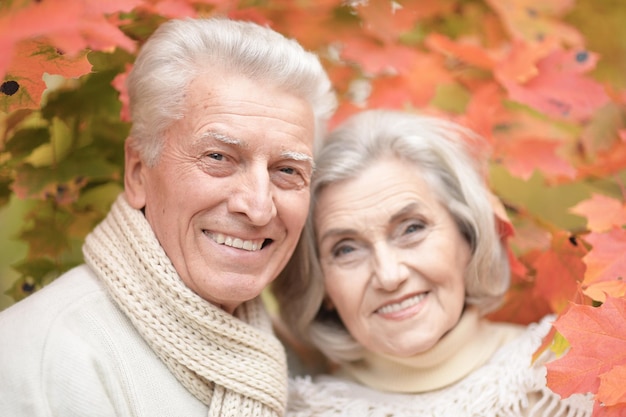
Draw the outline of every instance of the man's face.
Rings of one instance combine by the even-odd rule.
[[[145,214],[159,241],[185,284],[203,298],[231,313],[240,304],[257,296],[280,272],[293,252],[307,215],[312,164],[314,121],[312,110],[304,100],[271,87],[242,77],[224,74],[221,78],[212,74],[194,79],[188,90],[183,118],[173,124],[166,134],[164,147],[156,166],[148,167],[134,151],[127,146],[126,177],[126,194],[131,205],[138,209],[145,207]]]

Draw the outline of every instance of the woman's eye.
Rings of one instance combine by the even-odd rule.
[[[333,248],[332,252],[332,256],[335,258],[339,258],[348,255],[356,250],[353,246],[343,244]]]
[[[408,234],[417,232],[422,230],[426,227],[425,226],[423,223],[419,223],[415,222],[417,223],[412,223],[407,226],[405,230],[405,234]]]

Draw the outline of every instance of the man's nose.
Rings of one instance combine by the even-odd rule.
[[[235,188],[234,194],[229,198],[229,209],[231,212],[244,214],[249,220],[251,224],[258,226],[267,225],[276,214],[276,207],[274,201],[273,189],[269,173],[265,167],[253,167],[241,173],[239,180],[240,182]]]

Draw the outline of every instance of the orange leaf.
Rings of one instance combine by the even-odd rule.
[[[465,63],[487,70],[491,70],[494,65],[494,61],[489,55],[484,48],[477,45],[466,43],[456,43],[445,36],[438,33],[430,33],[425,41],[425,46],[426,45],[433,50],[446,55],[454,57]]]
[[[418,58],[418,54],[415,49],[400,45],[382,45],[370,38],[361,36],[359,37],[354,37],[344,40],[344,46],[341,55],[345,60],[358,63],[365,73],[372,74],[377,74],[393,72],[406,73]]]
[[[626,381],[626,364],[615,366],[615,367],[606,373],[600,376],[600,386],[598,390],[598,398],[603,402],[605,406],[613,406],[621,404],[624,407],[626,407],[626,389],[624,389],[624,381]]]
[[[571,349],[562,357],[548,364],[547,382],[549,387],[564,398],[576,393],[597,393],[597,401],[606,405],[615,404],[615,400],[621,398],[626,390],[623,383],[625,379],[618,379],[610,372],[617,367],[622,369],[626,364],[626,299],[609,297],[603,305],[599,307],[572,305],[570,309],[555,321],[554,326],[569,342]],[[617,373],[624,371],[620,369]]]
[[[9,111],[19,108],[35,108],[39,106],[42,93],[46,87],[42,77],[44,73],[59,75],[69,78],[77,77],[88,73],[91,69],[91,65],[88,61],[85,52],[74,57],[70,57],[61,54],[48,44],[33,40],[18,43],[16,58],[9,69],[6,79],[16,82],[19,86],[17,92],[10,96],[0,96],[0,110]]]
[[[385,0],[372,0],[365,2],[356,2],[354,8],[362,20],[363,28],[365,31],[386,43],[391,43],[395,41],[399,35],[411,29],[417,18],[417,14],[410,8],[401,6],[396,3]],[[430,3],[434,3],[438,0],[426,0]]]
[[[533,292],[534,296],[544,298],[549,304],[553,312],[562,312],[567,306],[569,302],[575,299],[578,293],[579,284],[582,280],[585,272],[585,266],[581,259],[586,250],[583,245],[572,243],[569,233],[558,232],[553,235],[553,241],[550,249],[538,255],[532,263],[536,271],[536,281]]]
[[[526,266],[522,263],[509,250],[509,257],[512,273],[511,284],[505,298],[503,305],[497,310],[487,315],[490,320],[516,323],[525,325],[539,321],[544,316],[553,312],[545,299],[546,298],[534,296],[534,282],[528,275]]]
[[[607,231],[615,227],[620,227],[626,223],[626,205],[618,200],[600,194],[594,193],[590,199],[580,202],[569,210],[571,212],[587,218],[587,227],[594,232],[600,232]]]
[[[492,133],[507,117],[506,111],[502,105],[505,94],[497,83],[488,83],[474,91],[466,109],[463,123],[493,144],[494,138]]]
[[[114,22],[108,20],[107,16],[122,11],[130,11],[143,0],[109,0],[105,2],[98,0],[65,0],[61,11],[57,2],[31,2],[29,6],[16,10],[12,10],[6,15],[0,17],[0,48],[3,52],[0,62],[0,78],[3,78],[10,61],[14,55],[14,45],[22,40],[46,38],[58,49],[71,56],[76,54],[88,47],[101,50],[119,46],[133,52],[135,48],[134,42],[123,34]]]
[[[594,66],[597,59],[596,55],[584,50],[567,51],[555,50],[544,58],[539,59],[534,67],[529,67],[530,72],[518,76],[517,80],[507,77],[505,72],[498,70],[496,75],[508,92],[511,99],[530,106],[551,116],[576,120],[586,120],[598,109],[609,102],[609,98],[603,86],[590,78],[586,78],[581,74]],[[505,69],[510,64],[504,64]]]
[[[577,170],[568,162],[558,155],[558,151],[562,145],[558,142],[550,139],[528,137],[506,142],[508,143],[501,142],[498,151],[499,157],[512,175],[527,180],[531,177],[535,170],[539,170],[549,177],[557,178],[567,178],[572,179],[576,177]]]
[[[529,42],[540,42],[547,37],[551,37],[568,44],[579,45],[583,43],[581,34],[575,29],[562,23],[554,18],[570,9],[575,1],[571,0],[487,0],[487,2],[501,17],[510,34],[517,39],[523,39]]]
[[[452,77],[444,67],[439,57],[433,55],[418,53],[409,71],[405,74],[377,78],[372,81],[372,92],[368,104],[371,107],[401,108],[407,105],[418,107],[425,107],[435,95],[437,86],[451,81]]]
[[[610,296],[623,296],[626,292],[626,282],[624,278],[626,274],[626,230],[619,228],[615,228],[605,233],[592,233],[586,236],[584,240],[592,245],[592,250],[582,259],[587,266],[587,269],[583,283],[583,292],[590,297],[598,301],[604,301],[606,294]]]

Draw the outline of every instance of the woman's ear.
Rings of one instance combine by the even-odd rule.
[[[145,189],[146,185],[144,175],[147,167],[140,154],[131,143],[132,139],[130,138],[125,141],[125,163],[124,182],[126,199],[131,206],[136,209],[143,209],[146,204],[146,193]]]

